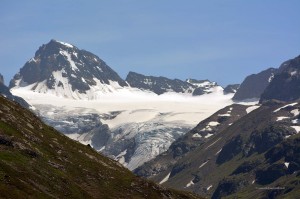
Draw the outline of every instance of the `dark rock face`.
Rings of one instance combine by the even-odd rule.
[[[260,131],[256,131],[252,132],[249,140],[244,150],[244,155],[249,156],[256,152],[260,154],[266,151],[272,147],[279,143],[285,139],[285,136],[290,135],[290,132],[293,132],[294,130],[285,126],[275,125],[271,125]]]
[[[231,140],[226,144],[224,146],[222,150],[219,154],[216,160],[217,165],[218,164],[221,164],[226,162],[230,160],[236,155],[242,151],[243,141],[241,136],[237,136]]]
[[[133,87],[151,91],[159,95],[169,91],[177,92],[178,93],[183,93],[187,92],[188,93],[192,93],[194,87],[190,84],[181,80],[177,79],[172,80],[167,78],[163,77],[145,76],[137,73],[131,72],[130,71],[126,78],[126,80],[132,88]]]
[[[233,98],[233,100],[239,101],[256,98],[260,98],[261,95],[272,80],[274,76],[278,71],[278,69],[270,68],[268,69],[263,71],[257,74],[253,74],[249,76],[244,80],[235,94]]]
[[[9,147],[13,147],[13,143],[10,137],[3,135],[0,134],[0,145],[8,146]]]
[[[299,171],[300,169],[300,138],[296,138],[298,139],[291,140],[287,140],[276,146],[270,150],[265,154],[265,158],[267,159],[269,163],[274,163],[280,160],[280,159],[284,159],[284,161],[290,163],[289,168],[288,166],[289,173],[293,173],[295,171]]]
[[[284,140],[286,135],[287,136],[294,132],[294,130],[286,126],[277,125],[273,124],[268,126],[262,130],[256,130],[252,132],[249,138],[246,143],[245,143],[240,135],[232,139],[226,144],[225,144],[216,161],[217,164],[221,164],[226,162],[230,160],[235,156],[241,152],[243,152],[243,155],[248,157],[255,153],[261,154],[265,152],[276,145]],[[242,169],[243,167],[238,169]],[[238,172],[240,171],[235,171]]]
[[[272,82],[268,86],[262,94],[261,97],[261,102],[268,100],[274,99],[284,101],[292,101],[296,100],[300,98],[300,56],[297,57],[282,64],[280,68],[280,73],[276,75],[275,76]]]
[[[14,77],[10,83],[10,88],[17,86],[22,86],[45,81],[45,83],[50,90],[56,87],[62,87],[63,83],[58,80],[54,72],[60,71],[62,78],[67,78],[72,88],[72,91],[78,90],[79,93],[85,93],[91,86],[96,84],[95,79],[99,79],[102,84],[110,84],[109,80],[116,82],[121,86],[127,86],[126,82],[119,77],[117,73],[107,66],[105,62],[95,55],[85,50],[80,50],[75,46],[54,40],[51,40],[48,44],[42,45],[35,54],[34,58],[27,62]]]
[[[217,188],[212,196],[212,199],[219,199],[237,192],[238,191],[242,188],[246,186],[247,184],[247,182],[243,180],[239,179],[231,178],[225,178],[219,183]]]
[[[179,140],[175,142],[170,146],[170,150],[174,151],[173,152],[173,158],[175,158],[179,157],[195,148],[195,146],[191,146],[186,143],[183,141],[182,141]]]
[[[261,162],[259,161],[246,161],[242,163],[232,174],[233,175],[235,175],[243,173],[247,173],[251,171],[257,167]]]
[[[227,85],[224,89],[223,92],[225,93],[223,94],[236,93],[240,86],[240,84],[229,84],[231,85]]]
[[[108,125],[104,124],[97,127],[97,128],[92,131],[94,135],[91,140],[94,148],[99,150],[101,147],[105,146],[105,145],[111,137],[111,133],[109,128]]]
[[[287,169],[284,164],[274,164],[272,165],[266,169],[262,170],[258,170],[256,173],[256,179],[258,184],[264,185],[269,184],[273,182],[279,178],[287,174]]]
[[[201,88],[196,88],[193,92],[192,94],[193,96],[197,96],[205,94],[205,91]]]
[[[183,170],[188,168],[190,164],[191,163],[181,163],[183,164],[176,165],[176,166],[172,168],[172,170],[170,174],[170,178],[174,176],[178,173],[179,173]]]

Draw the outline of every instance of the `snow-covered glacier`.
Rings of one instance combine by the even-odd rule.
[[[222,87],[216,87],[212,93],[203,95],[197,97],[185,94],[173,93],[166,93],[162,95],[124,88],[119,92],[114,92],[103,94],[94,100],[66,98],[49,92],[45,93],[34,92],[30,89],[24,87],[22,88],[12,89],[13,94],[23,97],[28,102],[36,109],[35,111],[49,124],[71,138],[76,140],[84,144],[89,144],[100,152],[117,160],[125,166],[132,170],[155,157],[168,149],[172,142],[198,124],[198,122],[204,119],[219,109],[232,103],[231,99],[232,95],[224,95]]]

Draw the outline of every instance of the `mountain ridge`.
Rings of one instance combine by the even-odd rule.
[[[215,83],[205,79],[202,86],[198,83],[194,83],[177,79],[172,80],[165,77],[146,76],[133,72],[129,72],[125,81],[99,57],[88,51],[79,49],[74,45],[52,39],[49,43],[41,45],[35,53],[35,56],[25,63],[25,64],[10,82],[9,89],[19,89],[19,88],[31,90],[35,92],[46,93],[50,92],[58,96],[66,97],[76,99],[97,99],[104,93],[112,93],[122,91],[126,92],[149,91],[159,95],[167,92],[184,93],[195,95],[200,95],[212,92],[213,88],[219,86]],[[145,82],[147,80],[150,82]]]
[[[170,79],[165,77],[159,76],[160,77],[152,76],[148,76],[144,75],[134,72],[130,71],[127,76],[125,80],[131,87],[138,88],[144,90],[151,91],[159,95],[169,92],[181,93],[192,94],[193,96],[197,96],[205,94],[212,92],[213,88],[218,86],[216,82],[212,82],[208,80],[204,80],[188,79],[185,81],[178,79]]]

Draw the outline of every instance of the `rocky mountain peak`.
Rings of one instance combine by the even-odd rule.
[[[186,82],[187,82],[195,87],[195,91],[194,89],[193,94],[194,96],[201,95],[208,93],[211,93],[213,88],[218,86],[219,85],[215,82],[213,82],[207,79],[205,80],[201,80],[191,79],[192,78],[186,80]]]
[[[78,49],[76,46],[55,40],[51,40],[50,42],[41,46],[36,52],[34,57],[32,58],[21,68],[19,73],[15,75],[10,84],[10,88],[19,87],[23,87],[31,85],[30,89],[39,92],[45,92],[48,90],[54,90],[57,92],[65,91],[70,92],[85,93],[93,87],[100,87],[104,85],[117,84],[117,86],[122,87],[127,86],[126,82],[120,78],[118,74],[114,71],[102,60],[97,56],[87,51]]]
[[[246,77],[235,94],[232,100],[239,101],[250,99],[259,99],[261,95],[269,84],[273,79],[274,75],[278,74],[278,69],[273,68],[269,68],[269,69],[263,71],[259,73],[250,75]]]
[[[279,71],[281,71],[276,75],[275,75],[272,81],[264,91],[261,96],[261,102],[272,99],[284,101],[292,101],[296,100],[300,98],[300,86],[299,88],[300,80],[300,54],[299,56],[293,59],[289,60],[285,62],[279,67]]]

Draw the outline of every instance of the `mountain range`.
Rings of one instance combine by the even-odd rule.
[[[300,174],[299,149],[299,135],[300,129],[299,116],[299,95],[297,98],[297,84],[290,83],[297,80],[299,61],[299,56],[282,64],[273,78],[262,93],[261,98],[261,104],[252,106],[238,105],[231,105],[220,110],[207,119],[200,122],[196,127],[172,144],[168,150],[133,171],[137,174],[149,178],[168,187],[191,191],[214,198],[249,198],[253,197],[260,198],[296,198],[300,194],[299,179]],[[286,84],[290,85],[283,90],[278,88]],[[269,94],[266,100],[266,93]]]
[[[30,109],[48,124],[71,138],[94,148],[89,150],[103,154],[117,161],[131,170],[136,174],[167,187],[193,192],[210,198],[296,198],[300,193],[299,178],[300,174],[299,147],[300,118],[299,83],[300,56],[285,62],[278,68],[270,68],[259,73],[250,75],[240,84],[229,85],[224,89],[214,81],[189,79],[185,81],[177,79],[172,80],[164,77],[145,76],[131,71],[124,80],[102,60],[94,54],[63,42],[52,40],[39,48],[34,57],[25,64],[10,82],[10,90],[2,83],[1,92],[6,98],[14,101],[24,98],[29,104],[23,107]],[[35,121],[30,120],[29,125]]]
[[[177,79],[172,80],[165,77],[163,77],[145,76],[134,72],[129,72],[129,73],[126,78],[126,82],[132,87],[133,87],[145,90],[151,91],[159,95],[165,93],[169,92],[184,93],[190,93],[194,96],[206,94],[212,92],[214,88],[218,86],[216,82],[212,82],[208,80],[202,80],[188,79],[184,81]]]
[[[198,121],[192,118],[205,118],[223,106],[231,103],[232,93],[224,96],[223,88],[208,80],[200,80],[188,79],[184,81],[177,79],[173,80],[163,77],[146,76],[131,72],[127,76],[126,81],[122,80],[118,75],[97,56],[84,50],[80,50],[73,45],[54,40],[52,40],[47,44],[42,45],[36,52],[34,57],[25,64],[10,82],[10,88],[13,93],[24,98],[34,107],[37,114],[47,123],[68,136],[85,144],[89,144],[102,153],[117,160],[132,170],[167,150],[171,143],[191,129]],[[206,101],[209,96],[217,97],[216,101]],[[178,107],[174,108],[178,103],[183,104]],[[192,98],[197,94],[198,98]]]
[[[135,88],[155,93],[159,95],[167,92],[184,93],[189,93],[195,95],[201,95],[212,92],[214,87],[219,86],[214,82],[207,80],[197,80],[189,79],[185,81],[177,79],[172,80],[164,77],[145,76],[134,72],[129,72],[125,81],[102,60],[97,56],[87,51],[78,49],[76,46],[55,40],[51,40],[48,44],[44,44],[38,49],[33,58],[28,61],[14,77],[11,81],[9,87],[13,88],[25,87],[36,92],[43,93],[49,92],[62,97],[78,99],[97,99],[97,93],[106,93],[115,92],[123,88]]]

